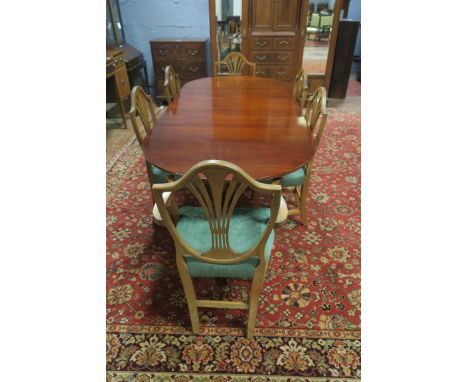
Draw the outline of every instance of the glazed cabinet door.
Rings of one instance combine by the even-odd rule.
[[[260,31],[269,31],[273,30],[274,22],[275,0],[252,0],[252,26],[253,30]]]
[[[274,19],[274,23],[273,28],[277,31],[294,31],[295,29],[296,22],[298,10],[300,9],[300,1],[296,0],[272,0],[275,5]]]

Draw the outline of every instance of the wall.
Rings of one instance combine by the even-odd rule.
[[[360,21],[361,19],[361,1],[359,0],[351,0],[350,2],[348,14],[348,18],[353,20],[357,20]],[[356,56],[360,56],[361,54],[361,29],[359,29],[354,54]]]
[[[150,40],[160,38],[209,38],[210,34],[209,17],[209,2],[206,0],[119,0],[122,16],[123,25],[127,43],[131,44],[143,53],[147,63],[150,87],[154,80],[152,60],[149,43]]]

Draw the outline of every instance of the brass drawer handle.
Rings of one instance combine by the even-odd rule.
[[[189,70],[194,73],[198,71],[199,69],[199,67],[197,66],[193,67],[191,66],[190,65]]]
[[[283,45],[284,44],[289,45],[289,41],[285,40],[281,40],[279,43],[279,45]]]
[[[264,75],[267,73],[264,71],[256,71],[256,74],[259,75]]]
[[[259,61],[263,61],[267,59],[267,56],[256,56],[256,59]]]
[[[194,56],[197,54],[198,54],[198,50],[197,49],[193,50],[189,49],[188,52],[189,55]]]
[[[287,74],[287,72],[281,71],[282,72],[277,72],[278,77],[279,76],[283,76]]]
[[[288,56],[285,56],[281,57],[283,56],[278,56],[278,59],[282,61],[286,61],[288,58]]]
[[[167,49],[158,49],[158,53],[163,56],[164,56],[170,51]]]
[[[261,47],[263,47],[267,45],[267,42],[265,41],[256,41],[256,44]]]

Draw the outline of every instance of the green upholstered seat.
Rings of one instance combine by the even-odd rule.
[[[236,208],[234,211],[230,221],[229,232],[229,243],[232,250],[239,253],[244,253],[256,245],[266,228],[270,214],[270,209],[266,208]],[[185,206],[179,209],[180,219],[176,228],[181,237],[192,247],[202,253],[208,252],[211,248],[211,232],[204,211],[201,207],[195,207]],[[214,277],[243,278],[252,279],[256,267],[259,261],[258,257],[252,257],[242,262],[235,264],[223,265],[207,263],[190,256],[185,257],[188,266],[189,272],[192,277]],[[268,263],[274,240],[274,231],[273,229],[265,245],[265,258]]]
[[[301,168],[286,175],[281,178],[281,182],[280,184],[284,187],[294,186],[298,186],[303,184],[305,179],[305,169],[306,168],[302,167]]]
[[[163,183],[167,183],[167,178],[170,174],[152,165],[151,164],[152,182],[152,183],[157,184]],[[174,178],[177,180],[182,176],[177,175],[176,174]]]
[[[152,183],[167,183],[167,179],[168,173],[152,165],[151,164]]]

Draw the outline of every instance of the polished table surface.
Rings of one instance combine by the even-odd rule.
[[[239,166],[255,179],[275,178],[293,171],[307,163],[311,158],[314,151],[310,130],[298,124],[300,110],[293,98],[290,84],[272,78],[250,77],[218,76],[191,81],[182,88],[180,95],[160,118],[144,141],[142,147],[146,160],[169,173],[183,174],[195,164],[203,160],[214,159],[229,161]]]

